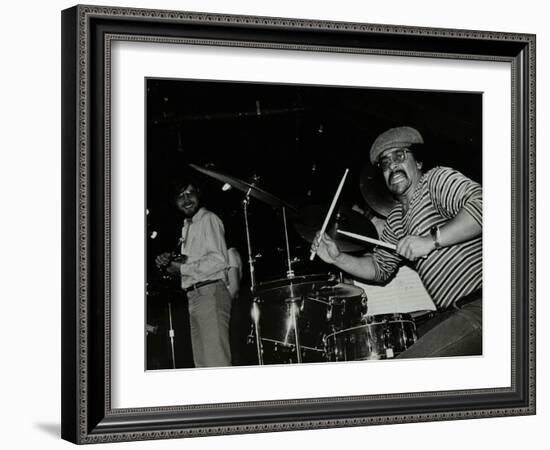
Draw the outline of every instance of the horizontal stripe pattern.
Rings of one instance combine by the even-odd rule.
[[[383,241],[396,245],[404,237],[410,235],[425,236],[430,234],[430,228],[435,225],[441,226],[454,217],[462,210],[467,211],[481,226],[482,222],[482,190],[481,186],[454,169],[443,167],[437,167],[424,174],[420,179],[407,212],[404,214],[400,203],[387,216],[386,225],[381,237]],[[454,301],[482,287],[482,237],[432,252],[427,257],[412,263],[393,252],[377,246],[374,251],[374,261],[376,273],[376,281],[384,283],[391,279],[401,264],[410,264],[417,271],[438,309],[445,309],[452,305]]]

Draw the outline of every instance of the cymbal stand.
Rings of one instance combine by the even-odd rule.
[[[288,228],[286,214],[286,207],[282,206],[283,217],[285,236],[286,251],[287,261],[287,267],[288,269],[286,273],[288,279],[294,277],[294,272],[292,268],[292,263],[291,259],[289,243]]]
[[[245,224],[246,237],[247,241],[248,259],[250,275],[250,289],[253,294],[256,285],[255,276],[254,259],[252,249],[249,224],[248,219],[248,206],[250,202],[250,197],[251,187],[246,194],[242,202],[243,206],[243,212]],[[260,310],[259,303],[260,299],[258,297],[254,297],[252,304],[251,316],[253,320],[258,360],[258,364],[263,366],[263,352],[260,329]]]
[[[298,319],[300,308],[294,299],[290,304],[291,311],[290,312],[291,327],[294,332],[297,363],[302,363],[302,356],[299,333]],[[287,278],[294,278],[294,272],[292,268],[292,264],[290,250],[289,241],[287,220],[286,213],[286,207],[282,206],[284,228],[285,234],[285,238],[287,262],[287,267],[288,269],[286,273]]]
[[[248,259],[251,285],[250,288],[253,292],[256,284],[255,279],[254,258],[253,258],[248,217],[248,207],[250,200],[250,195],[251,189],[249,189],[244,198],[242,202],[243,208],[243,212],[245,224],[246,236],[247,241]]]

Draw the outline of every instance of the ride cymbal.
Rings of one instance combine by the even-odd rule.
[[[368,164],[361,170],[360,181],[360,190],[365,201],[369,207],[382,217],[387,217],[392,208],[398,203],[388,190],[382,176],[376,173],[376,169],[372,165]]]
[[[284,207],[288,210],[296,211],[296,208],[283,200],[257,186],[254,183],[250,183],[228,175],[208,169],[203,168],[194,164],[189,164],[192,168],[210,177],[228,184],[234,188],[239,190],[250,196],[259,200],[273,207]]]

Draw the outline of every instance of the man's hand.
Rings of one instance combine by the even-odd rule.
[[[407,259],[413,261],[426,256],[435,249],[435,243],[431,236],[411,236],[413,235],[405,237],[398,242],[396,252]]]
[[[156,257],[155,262],[158,268],[164,267],[168,265],[170,262],[172,258],[172,256],[170,252],[164,252]]]
[[[173,274],[180,273],[180,270],[182,263],[177,261],[171,261],[167,267],[166,266],[166,271],[169,273]]]
[[[319,240],[319,231],[315,237],[312,245],[311,250],[316,252],[317,255],[324,261],[330,264],[334,264],[336,260],[340,255],[341,253],[336,244],[334,240],[324,233],[320,241]]]

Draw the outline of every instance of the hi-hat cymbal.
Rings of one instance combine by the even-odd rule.
[[[338,233],[337,230],[344,230],[352,232],[376,239],[378,238],[378,234],[374,225],[370,220],[358,212],[348,207],[342,206],[337,206],[334,211],[325,232],[335,240],[340,250],[346,252],[354,252],[368,249],[371,245],[363,242],[359,242]],[[301,208],[299,216],[293,217],[294,226],[299,235],[308,242],[313,242],[316,234],[321,228],[328,209],[328,205],[312,205]]]
[[[372,165],[368,164],[361,170],[360,183],[360,190],[366,203],[377,213],[385,218],[397,203],[397,202],[388,190],[382,177],[382,176],[376,173],[376,169]]]
[[[228,184],[237,189],[265,203],[274,207],[284,207],[289,210],[297,212],[296,208],[283,200],[268,192],[262,189],[255,184],[246,182],[237,178],[208,169],[203,168],[194,164],[189,164],[192,168],[210,177]]]

